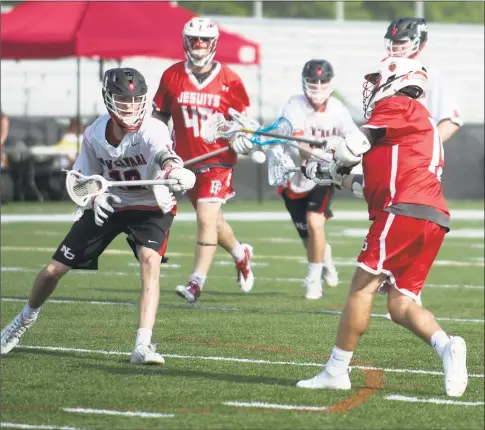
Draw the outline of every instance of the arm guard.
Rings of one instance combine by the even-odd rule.
[[[181,168],[182,166],[183,168],[183,162],[181,158],[173,151],[171,150],[164,150],[166,151],[161,151],[157,153],[154,159],[155,163],[156,163],[161,167],[162,171],[166,162],[171,161],[176,164],[179,164]]]
[[[344,142],[337,146],[334,156],[335,160],[342,166],[351,166],[355,165],[359,163],[363,154],[368,151],[372,147],[366,136],[360,131],[355,132],[351,133],[346,137]]]

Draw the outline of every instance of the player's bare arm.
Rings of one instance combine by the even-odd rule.
[[[448,119],[441,121],[438,125],[438,130],[441,140],[444,144],[447,140],[456,133],[457,133],[460,128],[460,126],[456,124],[452,121]]]

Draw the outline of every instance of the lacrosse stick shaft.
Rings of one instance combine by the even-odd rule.
[[[227,152],[232,149],[228,145],[228,147],[221,148],[212,152],[193,158],[184,162],[184,167],[186,167],[204,160],[208,159],[225,152]]]
[[[305,143],[312,145],[316,145],[323,146],[325,143],[322,141],[317,141],[310,139],[303,138],[295,136],[287,136],[275,133],[255,130],[245,128],[241,128],[240,131],[246,133],[268,137],[272,137],[278,139],[296,142]]]
[[[137,186],[161,185],[174,185],[180,182],[176,179],[162,179],[158,180],[145,180],[123,181],[108,181],[108,187]]]

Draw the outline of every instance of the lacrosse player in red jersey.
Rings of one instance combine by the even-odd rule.
[[[23,335],[36,321],[42,305],[55,290],[60,279],[72,269],[98,270],[98,257],[121,232],[127,234],[127,241],[140,264],[141,278],[141,294],[139,308],[139,327],[130,361],[135,364],[164,364],[164,357],[156,351],[151,339],[159,302],[160,288],[159,284],[161,260],[165,252],[170,228],[174,219],[176,201],[172,193],[187,191],[195,185],[195,175],[183,167],[182,161],[172,149],[172,143],[167,126],[151,117],[145,118],[147,103],[147,86],[144,78],[137,70],[129,68],[117,68],[106,71],[104,76],[102,94],[108,113],[98,118],[85,131],[80,153],[72,168],[86,176],[100,174],[109,181],[154,179],[154,177],[177,180],[176,185],[160,186],[156,197],[152,188],[140,187],[112,187],[109,191],[93,198],[85,207],[81,208],[82,216],[75,222],[47,265],[37,276],[29,300],[21,312],[1,331],[1,354],[8,354],[17,344]]]
[[[153,116],[168,124],[169,120],[173,119],[174,139],[177,151],[184,161],[207,154],[230,145],[232,149],[189,166],[196,175],[197,179],[195,187],[187,193],[196,211],[197,221],[197,239],[193,269],[187,284],[176,286],[176,293],[190,303],[198,302],[218,245],[225,249],[234,259],[236,267],[238,284],[242,292],[248,292],[253,288],[254,276],[251,269],[252,247],[237,240],[230,225],[225,221],[222,211],[222,205],[236,194],[232,186],[233,176],[233,168],[237,161],[237,154],[248,154],[254,145],[241,133],[236,133],[229,142],[224,138],[208,145],[201,136],[202,122],[217,111],[228,117],[229,107],[243,114],[249,105],[249,98],[240,77],[228,67],[214,60],[219,34],[218,26],[209,19],[193,18],[183,28],[183,42],[187,61],[176,63],[163,72],[158,90],[153,101]]]
[[[362,193],[368,205],[369,218],[372,222],[357,262],[357,267],[350,285],[350,290],[340,321],[335,347],[322,372],[310,379],[298,382],[297,386],[307,388],[350,389],[349,365],[359,339],[367,329],[374,296],[383,282],[387,280],[388,309],[393,321],[409,330],[433,347],[443,362],[445,391],[448,396],[461,396],[467,387],[466,344],[462,337],[449,337],[441,328],[431,312],[416,303],[432,265],[440,249],[446,233],[449,229],[449,211],[442,192],[441,179],[444,163],[443,147],[435,121],[420,100],[427,88],[427,72],[420,62],[414,59],[389,57],[382,61],[375,72],[365,76],[363,99],[364,111],[368,122],[362,126],[361,130],[346,137],[342,145],[337,146],[333,161],[329,163],[310,162],[306,168],[307,176],[313,179],[323,179],[327,167],[333,182]],[[355,164],[362,160],[363,175],[345,174]]]

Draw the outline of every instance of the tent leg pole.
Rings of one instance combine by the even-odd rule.
[[[77,63],[77,98],[76,96],[77,102],[77,152],[79,155],[81,143],[81,137],[80,137],[82,133],[81,124],[81,87],[80,89],[81,83],[81,75],[80,71],[81,65],[81,60],[78,56],[76,59]]]

